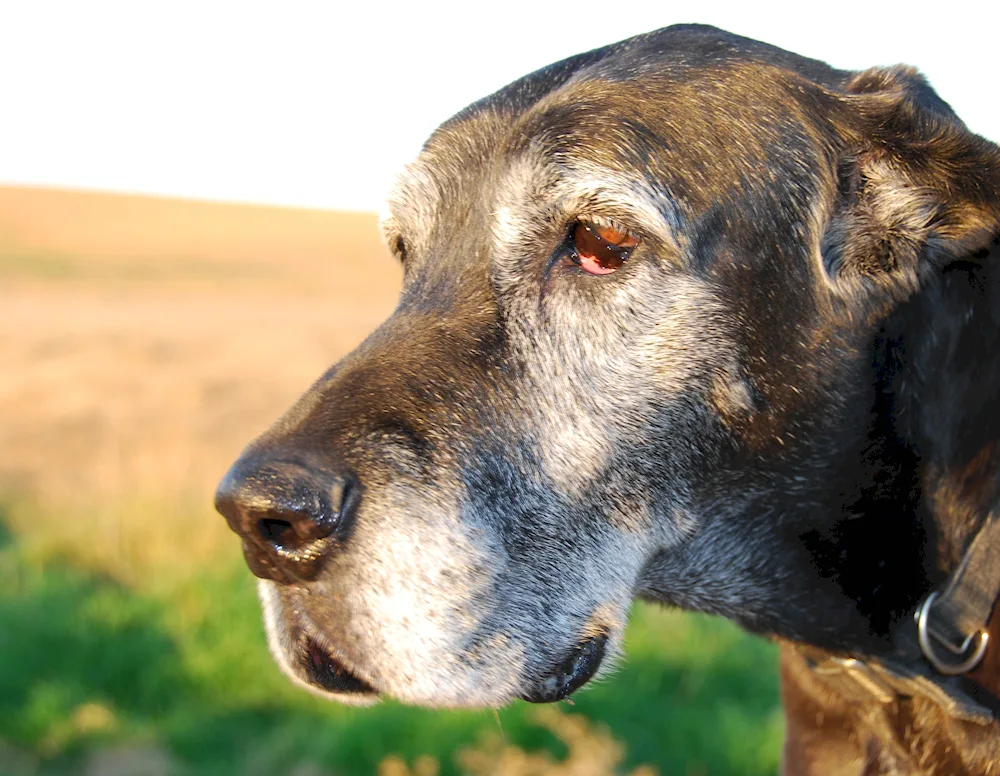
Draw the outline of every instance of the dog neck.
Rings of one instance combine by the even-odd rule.
[[[906,350],[907,369],[895,375],[892,388],[896,403],[894,418],[897,433],[916,451],[920,459],[920,518],[934,529],[934,544],[930,549],[931,578],[946,576],[956,568],[987,516],[1000,505],[1000,359],[982,358],[982,354],[1000,354],[1000,272],[990,264],[1000,257],[1000,249],[994,248],[993,255],[980,262],[959,262],[946,268],[939,278],[907,305],[889,325],[899,327],[895,345]]]
[[[865,538],[848,528],[834,529],[825,541],[839,544],[845,563],[835,572],[846,594],[854,595],[876,630],[887,625],[888,652],[832,650],[785,644],[783,662],[783,694],[788,714],[785,772],[816,773],[817,759],[861,756],[866,772],[882,772],[887,761],[922,772],[989,774],[998,755],[996,731],[1000,723],[1000,606],[994,605],[986,629],[989,640],[981,664],[963,675],[948,676],[935,669],[922,655],[912,610],[932,592],[948,590],[963,564],[977,568],[980,578],[1000,573],[996,563],[983,554],[983,542],[996,545],[1000,502],[1000,360],[988,357],[1000,351],[1000,253],[995,242],[990,255],[951,265],[886,320],[873,345],[876,396],[873,429],[866,451],[870,456],[868,490],[847,507],[865,518],[846,522],[865,526]],[[851,552],[844,552],[844,541],[882,545],[887,556],[859,574],[851,570]],[[919,550],[920,563],[906,566],[903,558],[908,550]],[[882,571],[901,571],[884,586],[879,580]],[[891,530],[871,531],[880,522],[888,522]],[[864,561],[877,560],[878,552],[862,553]],[[894,570],[892,557],[905,564]]]
[[[917,517],[927,532],[925,565],[930,588],[939,590],[951,583],[961,564],[976,563],[978,577],[1000,576],[1000,568],[993,568],[988,550],[1000,543],[1000,533],[993,526],[1000,518],[1000,360],[989,356],[1000,353],[1000,272],[995,265],[1000,256],[1000,237],[996,237],[990,250],[979,251],[975,257],[949,265],[887,323],[893,347],[905,351],[897,362],[907,366],[894,374],[890,382],[894,431],[917,455],[919,491]],[[983,667],[979,674],[980,682],[1000,698],[1000,672]],[[992,617],[993,641],[989,666],[998,666],[1000,620]],[[980,579],[978,585],[990,588],[989,598],[995,598],[992,587],[996,581]],[[980,615],[981,626],[989,619],[989,610]],[[978,583],[957,580],[966,586]]]
[[[979,584],[994,600],[992,575],[1000,575],[993,561],[1000,538],[995,522],[1000,518],[1000,361],[981,356],[1000,352],[1000,271],[995,266],[998,238],[990,251],[950,265],[887,319],[875,340],[876,390],[874,430],[870,437],[868,489],[849,510],[865,514],[866,541],[882,544],[885,555],[902,558],[922,544],[921,562],[895,568],[884,560],[864,571],[850,569],[850,552],[840,554],[844,564],[837,574],[846,592],[866,608],[873,630],[890,634],[891,650],[881,655],[857,654],[870,662],[813,660],[832,675],[839,673],[883,700],[901,695],[933,695],[941,690],[941,703],[992,722],[982,703],[1000,717],[1000,614],[984,611],[979,628],[988,622],[988,644],[983,661],[965,676],[945,677],[924,661],[912,612],[933,591],[946,591],[962,563],[975,565]],[[841,550],[853,540],[851,529],[840,525],[834,532]],[[870,522],[883,521],[878,532],[870,532]],[[977,583],[961,580],[951,588]],[[894,511],[887,502],[896,500]]]

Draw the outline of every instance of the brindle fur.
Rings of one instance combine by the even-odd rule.
[[[795,644],[872,660],[891,654],[921,597],[944,580],[1000,494],[1000,271],[996,266],[1000,225],[1000,149],[970,132],[915,70],[905,67],[847,72],[711,28],[681,25],[634,38],[541,69],[467,108],[436,131],[392,195],[385,236],[406,267],[397,311],[354,352],[328,371],[278,423],[246,450],[222,489],[243,490],[242,513],[269,509],[286,466],[353,475],[357,484],[351,522],[288,575],[230,509],[258,575],[272,648],[288,675],[309,686],[298,646],[306,633],[357,678],[405,702],[439,706],[503,704],[524,693],[587,636],[607,634],[610,657],[619,654],[628,608],[635,597],[721,615],[783,642],[784,695],[789,718],[786,774],[985,774],[1000,771],[1000,728],[956,721],[928,701],[849,703],[806,668]],[[578,218],[625,226],[643,239],[629,261],[613,276],[589,277],[566,258],[565,238]],[[994,648],[979,685],[1000,692],[1000,648]]]

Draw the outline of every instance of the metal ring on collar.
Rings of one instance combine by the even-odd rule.
[[[928,661],[941,673],[947,675],[958,675],[967,673],[976,668],[983,658],[988,644],[989,636],[987,631],[981,630],[969,636],[961,648],[959,654],[965,654],[973,640],[978,636],[978,641],[971,655],[961,663],[955,664],[941,660],[935,651],[931,641],[931,634],[928,627],[928,621],[930,609],[933,602],[938,597],[938,592],[934,591],[928,595],[916,612],[918,640],[922,652]],[[953,646],[941,641],[951,651],[956,651]],[[940,637],[934,637],[940,642]]]

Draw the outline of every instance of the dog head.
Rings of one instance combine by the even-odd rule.
[[[425,705],[499,705],[513,699],[554,700],[567,696],[620,653],[629,603],[639,595],[731,617],[751,629],[838,647],[876,649],[888,632],[874,612],[910,605],[902,581],[893,601],[865,599],[851,591],[826,545],[844,512],[876,419],[872,348],[880,326],[946,263],[982,251],[1000,226],[998,149],[968,132],[915,72],[905,69],[848,73],[710,28],[686,26],[650,33],[549,66],[474,104],[439,128],[398,181],[384,223],[385,238],[405,268],[397,311],[355,351],[329,370],[273,428],[247,448],[220,485],[216,504],[242,538],[249,567],[258,575],[271,648],[292,679],[343,700],[363,702],[383,694]],[[908,584],[927,573],[916,561],[897,569]]]

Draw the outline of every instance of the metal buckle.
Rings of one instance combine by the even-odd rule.
[[[936,590],[927,596],[914,615],[917,622],[918,640],[923,656],[941,673],[947,675],[958,675],[968,673],[977,667],[985,654],[989,638],[988,631],[982,629],[968,636],[960,646],[954,645],[933,630],[929,625],[929,615],[931,607],[938,594]],[[967,653],[974,640],[979,637],[970,657],[958,663],[949,663],[938,656],[931,641],[931,637],[953,654],[961,657]]]

